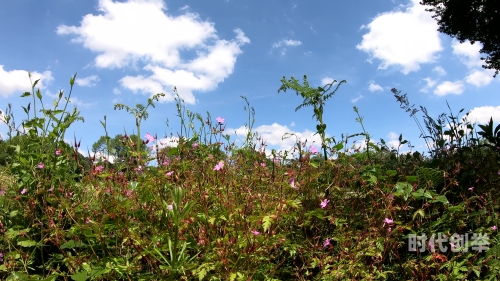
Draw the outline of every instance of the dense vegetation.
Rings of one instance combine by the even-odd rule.
[[[283,79],[280,91],[293,90],[305,100],[297,109],[311,105],[322,141],[321,148],[299,141],[290,151],[265,153],[265,141],[252,132],[254,110],[245,99],[248,116],[248,134],[242,145],[236,146],[224,132],[224,119],[201,116],[186,110],[182,99],[176,98],[182,128],[177,147],[162,147],[147,133],[144,140],[122,136],[119,143],[110,143],[106,133],[107,147],[97,145],[95,149],[115,153],[123,160],[110,165],[93,157],[84,158],[77,152],[79,141],[69,145],[64,142],[64,134],[73,122],[82,120],[77,110],[67,111],[67,101],[61,110],[57,101],[53,109],[35,110],[42,98],[34,83],[31,91],[22,95],[34,99],[25,109],[27,116],[20,129],[14,125],[12,114],[5,116],[11,136],[0,144],[0,253],[0,278],[10,280],[443,280],[497,280],[500,274],[500,248],[497,228],[500,224],[500,126],[494,129],[493,122],[479,126],[479,130],[462,117],[444,114],[432,119],[423,106],[420,110],[410,106],[406,95],[393,88],[396,99],[417,123],[429,145],[427,156],[418,152],[401,153],[402,146],[389,148],[384,140],[373,142],[356,107],[354,108],[363,132],[337,139],[325,137],[327,120],[322,119],[325,103],[338,89],[328,93],[333,84],[312,89],[304,76],[303,84],[295,79]],[[134,117],[138,134],[147,109],[159,96],[155,96],[133,109],[120,104],[116,109],[127,109]],[[436,234],[434,242],[414,243],[411,237]],[[355,136],[364,136],[367,145],[363,148],[350,143]],[[142,146],[156,142],[155,154],[150,156]],[[453,234],[469,234],[467,243],[453,240]],[[419,124],[418,112],[423,112],[424,125]],[[439,244],[442,233],[450,239]],[[127,148],[120,156],[121,144]],[[400,136],[401,146],[408,143]],[[69,81],[72,89],[75,77]],[[159,165],[147,165],[153,160]],[[102,124],[106,131],[106,118]]]

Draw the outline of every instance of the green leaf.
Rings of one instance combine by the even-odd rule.
[[[445,195],[441,195],[439,196],[434,200],[430,201],[431,203],[435,203],[437,202],[445,204],[449,204],[449,202],[446,197]]]
[[[391,176],[393,176],[397,175],[397,171],[395,170],[387,170],[386,173],[386,175]]]
[[[264,232],[267,232],[270,228],[272,224],[273,219],[269,216],[265,216],[263,219],[263,226]]]
[[[74,248],[76,248],[84,246],[85,245],[81,242],[77,242],[73,240],[70,240],[68,241],[62,245],[61,244],[61,249]]]
[[[22,247],[32,247],[37,245],[38,243],[36,241],[30,240],[23,240],[25,241],[20,241],[16,244]]]
[[[15,211],[11,211],[9,215],[10,218],[12,218],[16,216],[17,216],[17,215],[19,211],[17,210],[13,210]]]
[[[86,271],[83,271],[79,272],[73,275],[71,275],[71,279],[75,281],[84,281],[88,279],[88,276]]]
[[[25,92],[20,96],[22,97],[26,97],[31,96],[31,93],[29,92]]]

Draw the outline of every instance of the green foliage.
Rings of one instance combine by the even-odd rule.
[[[61,141],[62,126],[43,114],[23,121],[25,125],[35,118],[52,121],[53,130],[44,135],[45,126],[37,127],[39,131],[12,137],[0,145],[14,152],[0,172],[0,280],[403,280],[496,280],[500,273],[500,246],[497,228],[500,224],[500,158],[490,141],[493,125],[484,125],[482,139],[472,138],[473,132],[461,133],[462,121],[443,126],[442,133],[448,136],[440,149],[433,149],[431,158],[418,153],[399,153],[400,147],[390,149],[382,139],[380,144],[370,143],[369,151],[347,148],[348,138],[326,149],[337,154],[336,159],[326,159],[303,149],[308,144],[297,141],[300,159],[287,159],[288,154],[272,151],[271,155],[264,155],[264,141],[252,133],[253,107],[249,114],[248,133],[241,147],[223,143],[225,126],[187,110],[182,100],[176,97],[184,136],[180,135],[178,145],[155,150],[158,166],[146,166],[125,162],[126,172],[102,166],[88,159],[84,168],[75,150],[80,145],[75,141],[73,147]],[[448,250],[435,252],[410,250],[410,235],[469,234],[469,243]],[[107,139],[107,133],[95,146],[113,152],[113,148],[121,138]],[[488,249],[479,247],[480,240],[471,238],[473,233],[487,235]],[[126,148],[132,150],[135,140],[123,138]],[[73,168],[81,168],[82,176],[76,181]],[[431,130],[441,124],[429,122]],[[46,164],[43,169],[38,167],[39,160]],[[446,120],[463,120],[448,116]],[[468,247],[468,252],[460,251],[461,247]],[[15,129],[11,116],[9,125]],[[400,143],[406,142],[400,134]],[[358,112],[358,122],[363,123]],[[146,109],[139,107],[137,113]]]

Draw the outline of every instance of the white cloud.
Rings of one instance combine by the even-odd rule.
[[[454,39],[452,42],[453,53],[460,58],[461,61],[469,68],[477,67],[481,67],[483,63],[480,57],[480,52],[479,52],[482,47],[480,43],[476,43],[472,46],[468,40],[461,44],[458,40]]]
[[[369,89],[369,91],[373,92],[378,91],[383,91],[383,89],[380,85],[376,84],[377,83],[370,82]]]
[[[321,84],[323,86],[331,83],[336,80],[330,77],[324,77],[323,79],[322,77]]]
[[[136,66],[141,63],[145,72],[141,75],[124,77],[119,81],[122,86],[127,89],[146,93],[151,95],[169,90],[176,86],[181,97],[188,103],[196,103],[192,91],[207,91],[215,89],[219,83],[223,82],[233,71],[237,56],[242,53],[241,46],[250,42],[241,29],[235,29],[236,37],[230,41],[218,38],[213,23],[200,19],[199,15],[184,10],[184,14],[177,16],[171,16],[164,13],[167,9],[163,0],[130,0],[123,2],[117,2],[110,0],[99,0],[98,9],[101,14],[97,15],[89,14],[83,17],[80,26],[70,26],[62,25],[57,28],[58,35],[76,35],[71,41],[82,45],[86,48],[98,54],[94,62],[98,68],[122,68]],[[185,59],[181,58],[181,52],[192,50],[197,56]],[[172,101],[174,96],[167,93],[163,101]]]
[[[352,104],[353,103],[356,103],[358,101],[362,98],[364,97],[361,95],[358,96],[358,97],[351,99]]]
[[[453,94],[457,95],[461,94],[464,90],[464,85],[462,81],[457,81],[453,82],[449,81],[445,81],[438,85],[434,91],[434,95],[435,94],[439,96],[443,96],[449,94]]]
[[[70,100],[70,102],[79,107],[80,107],[88,108],[93,106],[97,103],[86,103],[82,101],[76,97],[71,97]]]
[[[100,81],[100,78],[96,75],[92,75],[84,78],[79,78],[75,79],[75,83],[79,85],[80,86],[85,86],[92,87],[96,85],[96,83]]]
[[[263,125],[253,128],[253,132],[256,132],[262,139],[266,144],[269,147],[275,148],[278,151],[283,151],[287,150],[290,151],[295,145],[297,140],[294,136],[284,139],[281,138],[287,133],[294,133],[298,137],[301,142],[307,141],[307,147],[314,144],[318,148],[321,144],[321,139],[319,135],[312,131],[306,129],[302,132],[293,131],[286,126],[275,123],[271,125]],[[247,128],[244,126],[234,129],[226,129],[227,132],[235,132],[239,136],[246,136],[247,132]],[[270,151],[266,149],[268,152]]]
[[[447,74],[447,73],[441,66],[437,66],[433,68],[434,73],[435,72],[439,75],[443,76]]]
[[[500,122],[500,106],[495,107],[493,106],[484,106],[480,107],[476,107],[469,112],[468,120],[473,123],[477,121],[477,124],[485,124],[489,122],[490,118],[493,118],[494,122]]]
[[[366,26],[362,26],[370,31],[363,36],[362,42],[355,47],[369,54],[374,58],[381,60],[380,69],[385,69],[392,65],[402,67],[402,71],[405,75],[412,71],[416,71],[420,69],[420,64],[433,62],[435,59],[435,54],[442,50],[437,24],[430,12],[425,11],[425,7],[419,4],[419,0],[412,0],[410,5],[404,11],[400,10],[381,14],[376,17]]]
[[[274,42],[272,47],[274,48],[278,48],[282,46],[298,46],[302,44],[301,41],[295,40],[282,40],[280,41],[275,43]]]
[[[118,95],[122,94],[121,93],[121,91],[117,88],[115,88],[117,87],[113,88],[113,94]]]
[[[475,69],[464,79],[467,83],[475,85],[476,87],[480,87],[485,86],[489,84],[493,81],[494,70],[489,69],[487,70],[481,70]]]
[[[421,92],[427,93],[429,90],[430,89],[436,85],[437,81],[438,80],[434,80],[429,77],[422,79],[423,80],[426,82],[426,86],[420,89],[420,93]]]
[[[21,94],[27,91],[31,92],[31,84],[30,80],[28,76],[28,71],[22,70],[16,70],[6,71],[3,69],[3,65],[0,65],[0,96],[7,97],[15,93]],[[34,82],[39,79],[41,80],[36,84],[36,88],[45,89],[48,83],[53,80],[52,75],[50,71],[45,71],[42,73],[36,72],[31,72],[31,78],[32,82]]]

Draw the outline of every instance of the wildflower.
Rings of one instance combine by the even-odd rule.
[[[44,165],[41,161],[38,165],[39,170],[40,169],[43,169],[44,167]]]
[[[251,233],[255,236],[259,235],[261,233],[255,230],[252,230]]]
[[[328,238],[324,241],[323,246],[324,247],[328,247],[330,244],[330,240],[332,239]]]
[[[312,154],[314,154],[318,153],[318,149],[316,147],[312,146],[311,146],[309,150]]]
[[[225,120],[224,118],[218,117],[217,116],[216,120],[219,124],[223,124]]]
[[[274,158],[273,161],[275,163],[279,163],[280,161],[280,159],[278,158]]]
[[[387,230],[387,234],[393,233],[392,232],[392,228],[390,226]]]
[[[194,149],[197,149],[199,146],[197,142],[195,142],[192,144],[192,148]]]
[[[4,188],[0,189],[0,196],[1,196],[5,195],[6,191],[6,190],[7,189]]]
[[[173,173],[173,171],[168,172],[166,174],[167,176],[171,176]]]
[[[470,191],[473,191],[474,187],[471,187],[467,189]]]
[[[295,180],[293,177],[289,179],[289,183],[292,188],[295,188]]]
[[[0,252],[0,262],[3,262],[3,258],[4,256],[2,255],[4,254]]]
[[[497,226],[495,225],[490,228],[494,231],[498,230],[497,229]]]
[[[62,152],[61,149],[57,149],[55,152],[56,156],[59,156],[61,153]]]
[[[173,210],[173,205],[171,204],[169,205],[167,205],[167,207],[169,210]]]
[[[456,245],[454,243],[450,242],[449,243],[451,247],[451,248],[455,249],[456,247]]]
[[[165,159],[163,163],[161,164],[164,166],[168,166],[170,163],[168,159]]]
[[[149,143],[150,142],[154,142],[155,138],[153,137],[152,137],[148,132],[145,136]]]
[[[221,161],[214,167],[214,170],[218,170],[217,171],[222,169],[224,165],[224,163],[225,162]]]
[[[391,219],[387,218],[384,219],[384,224],[386,224],[390,225],[394,223],[395,222]]]
[[[143,172],[143,170],[142,165],[139,165],[138,167],[133,170],[137,171],[138,174],[142,174]]]
[[[322,209],[326,208],[327,204],[331,201],[327,199],[324,199],[320,204],[320,205]]]
[[[21,195],[22,193],[24,195],[27,191],[27,189],[25,188],[21,191]]]
[[[96,168],[95,166],[95,171],[98,172],[102,172],[104,168],[103,166],[97,166]]]
[[[266,167],[266,164],[264,163],[260,163],[261,167]]]

